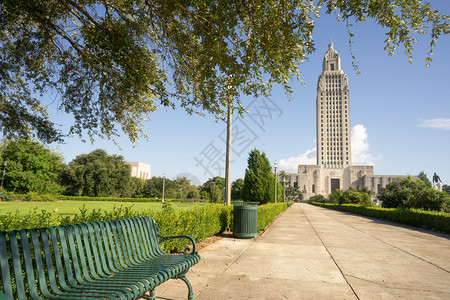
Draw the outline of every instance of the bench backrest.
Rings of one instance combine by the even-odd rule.
[[[165,254],[159,245],[158,227],[152,218],[146,217],[57,226],[33,229],[28,229],[0,232],[0,291],[6,294],[9,298],[15,299],[40,298],[50,290],[57,291],[59,287],[76,286],[78,282],[84,282],[104,276],[109,276],[119,270],[139,263],[150,258]]]

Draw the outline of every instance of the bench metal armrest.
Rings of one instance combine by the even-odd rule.
[[[160,244],[168,240],[181,238],[188,239],[190,242],[192,246],[192,248],[189,247],[189,245],[183,250],[184,251],[179,253],[182,254],[187,255],[190,254],[197,254],[196,242],[195,241],[193,238],[187,235],[167,236],[169,237],[163,236],[158,233],[158,237],[160,238]]]

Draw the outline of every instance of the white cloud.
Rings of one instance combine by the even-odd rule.
[[[368,135],[366,129],[363,125],[359,124],[352,127],[351,136],[351,141],[352,163],[354,165],[374,165],[376,160],[381,157],[376,158],[368,152],[369,150]]]
[[[317,163],[316,156],[316,146],[312,149],[310,149],[303,153],[295,157],[290,157],[286,159],[281,159],[278,163],[280,171],[281,170],[283,170],[287,172],[297,172],[298,170],[298,165],[302,164],[303,165],[314,165]]]
[[[376,160],[382,156],[375,157],[367,151],[369,151],[368,135],[366,129],[363,125],[356,125],[352,127],[351,138],[352,164],[357,165],[374,165]],[[316,146],[312,149],[310,149],[303,153],[302,153],[297,156],[290,157],[286,159],[281,159],[279,162],[279,169],[288,172],[298,172],[298,165],[302,164],[305,165],[314,165],[317,163],[316,156],[317,151]],[[316,141],[313,142],[316,144]]]
[[[450,130],[450,119],[442,118],[437,118],[435,119],[431,119],[423,120],[421,124],[417,125],[420,127],[426,127],[430,128],[443,130],[447,131]]]

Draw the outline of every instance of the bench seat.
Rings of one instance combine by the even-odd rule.
[[[135,299],[145,296],[150,299],[155,299],[155,287],[170,279],[182,279],[188,287],[188,300],[193,298],[192,288],[186,276],[190,268],[200,260],[194,240],[188,236],[162,237],[158,232],[158,226],[152,218],[145,217],[96,222],[0,232],[0,266],[1,272],[0,299]],[[161,247],[162,242],[177,238],[187,239],[190,244],[181,254],[167,254]]]

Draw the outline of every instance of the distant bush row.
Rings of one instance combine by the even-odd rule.
[[[417,227],[423,227],[440,231],[450,234],[450,213],[423,210],[421,209],[393,208],[384,208],[377,206],[366,206],[351,204],[346,204],[342,205],[327,203],[310,203],[315,205],[327,208],[354,213],[366,216],[404,224]]]
[[[40,195],[34,192],[29,192],[26,194],[16,194],[12,192],[4,192],[4,201],[33,201],[52,202],[57,201],[57,197],[54,196],[50,194],[44,194]]]
[[[161,199],[155,198],[133,198],[111,197],[99,197],[77,196],[68,196],[62,195],[54,196],[49,194],[39,195],[33,192],[29,192],[26,194],[18,194],[10,192],[4,192],[4,201],[38,201],[49,202],[61,200],[72,201],[98,201],[121,202],[161,202]],[[180,199],[165,199],[165,201],[174,202],[180,202]]]
[[[160,202],[163,200],[156,198],[133,198],[111,197],[99,197],[77,196],[66,196],[62,195],[57,197],[60,200],[81,201],[100,201],[121,202]],[[181,200],[177,199],[165,199],[165,201],[174,202],[178,202]]]
[[[307,202],[314,203],[322,203],[345,204],[351,204],[370,205],[372,204],[371,197],[371,193],[368,189],[364,188],[360,191],[355,191],[350,187],[347,191],[343,191],[339,189],[335,189],[332,193],[329,194],[328,198],[320,194],[311,197]]]
[[[191,210],[176,212],[171,206],[170,202],[166,202],[161,211],[156,211],[150,210],[140,211],[134,210],[128,207],[116,207],[110,211],[102,211],[101,209],[89,211],[84,207],[74,216],[61,216],[44,210],[40,211],[36,210],[24,215],[16,213],[11,213],[0,216],[0,231],[28,228],[32,228],[52,226],[58,225],[117,219],[128,218],[140,216],[149,216],[155,219],[159,226],[162,235],[168,236],[184,234],[192,236],[196,241],[200,241],[233,227],[233,207],[219,204],[209,204],[203,207],[198,207]],[[258,230],[262,230],[273,221],[274,217],[283,211],[287,209],[287,203],[278,203],[262,205],[258,207]],[[166,251],[179,250],[183,250],[186,245],[184,240],[172,240],[164,243],[163,246]]]

